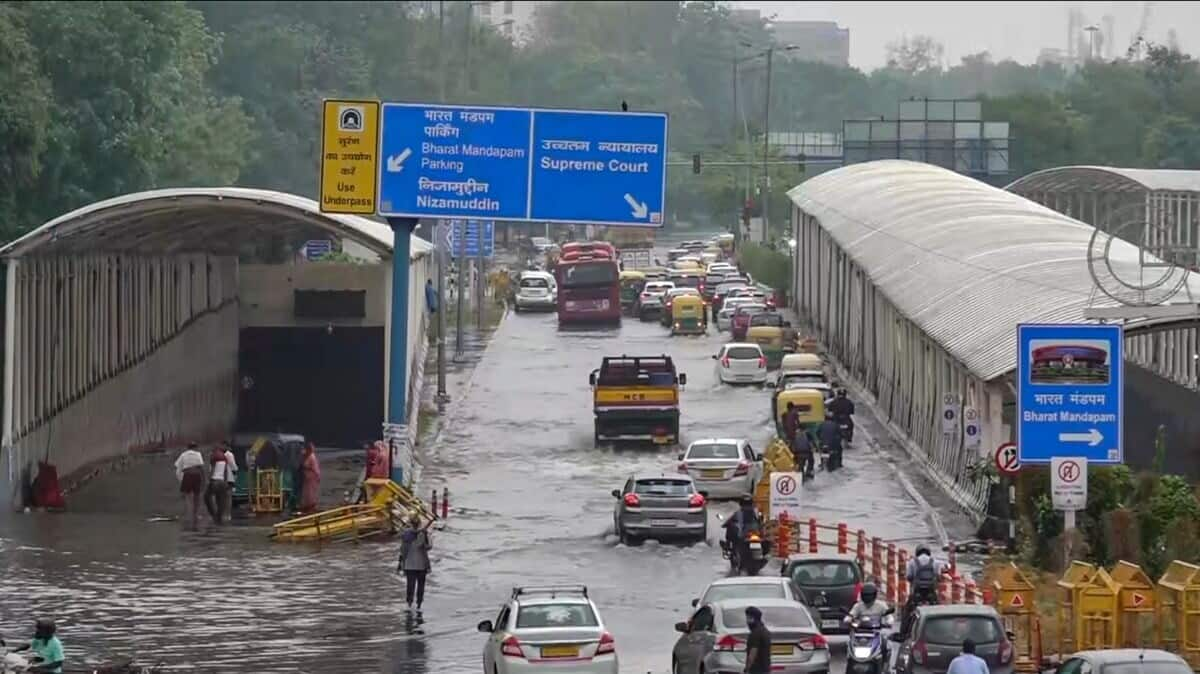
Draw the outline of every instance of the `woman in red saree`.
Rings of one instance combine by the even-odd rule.
[[[308,443],[304,449],[301,467],[304,474],[304,478],[299,509],[303,512],[312,512],[317,510],[319,500],[321,471],[313,443]]]

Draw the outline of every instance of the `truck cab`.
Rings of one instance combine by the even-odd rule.
[[[593,392],[594,416],[594,438],[597,445],[605,441],[648,441],[658,444],[673,444],[679,441],[679,387],[686,385],[686,374],[678,373],[670,356],[623,356],[604,357],[600,368],[591,372],[589,382]]]

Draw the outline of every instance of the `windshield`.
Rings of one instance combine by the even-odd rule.
[[[752,316],[750,324],[752,327],[767,326],[782,327],[784,321],[782,315],[771,313],[765,313]]]
[[[547,279],[541,278],[527,278],[521,280],[520,287],[525,288],[549,288],[550,285]]]
[[[926,619],[922,632],[922,639],[930,643],[948,645],[952,644],[959,645],[968,638],[979,644],[993,643],[999,640],[1000,632],[995,620],[986,616],[937,616]]]
[[[760,607],[763,617],[763,622],[769,627],[813,627],[812,621],[806,609],[800,606],[768,606]],[[744,608],[730,608],[722,611],[722,621],[727,628],[734,629],[742,629],[747,628]]]
[[[609,261],[602,262],[569,264],[562,267],[562,287],[578,287],[592,285],[605,285],[612,284],[617,282],[619,274],[616,263]]]
[[[854,564],[844,561],[815,561],[801,562],[794,564],[791,570],[791,576],[799,585],[811,587],[832,587],[852,585],[858,582],[860,578],[857,568]]]
[[[637,480],[634,487],[634,493],[641,495],[672,496],[687,496],[694,492],[691,481],[667,478],[650,478]]]
[[[517,628],[593,627],[599,625],[590,605],[578,603],[565,603],[561,604],[541,604],[519,607],[516,624]]]
[[[688,450],[686,459],[736,459],[740,457],[738,446],[734,444],[726,443],[705,443],[701,444],[695,444]]]
[[[733,347],[728,348],[726,355],[733,360],[755,360],[762,356],[759,349],[747,346]]]
[[[701,599],[700,603],[704,604],[731,599],[786,598],[783,588],[782,583],[772,582],[774,583],[747,583],[710,585]]]
[[[679,276],[672,279],[677,287],[699,288],[702,282],[698,276]]]

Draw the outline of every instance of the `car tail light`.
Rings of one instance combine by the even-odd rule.
[[[761,368],[766,368],[767,364],[767,362],[765,356],[761,356],[758,360],[758,367]]]
[[[721,361],[723,367],[728,368],[730,367],[730,360],[728,356],[725,356]]]
[[[828,649],[828,640],[821,634],[815,634],[808,638],[803,640],[800,642],[802,647],[806,646],[813,649]]]
[[[911,652],[912,660],[917,664],[924,665],[928,659],[927,647],[924,641],[916,641],[912,647]]]
[[[601,636],[596,652],[596,655],[615,653],[615,641],[612,635],[605,631]]]
[[[734,475],[738,476],[747,475],[750,465],[750,463],[742,459],[739,463],[735,471]]]
[[[1013,646],[1011,642],[1006,639],[1000,642],[998,656],[1000,665],[1006,665],[1010,663],[1013,655]]]
[[[640,499],[636,494],[632,493],[627,493],[623,499],[625,505],[629,507],[640,507]]]
[[[696,493],[691,495],[688,504],[690,508],[697,508],[705,506],[705,498],[702,494]]]
[[[519,641],[515,636],[510,636],[502,642],[501,652],[503,655],[517,657],[525,657]]]
[[[677,466],[677,471],[681,473],[687,473],[688,465],[684,462],[680,462]]]
[[[863,585],[860,581],[855,586],[854,594],[855,602],[861,598],[861,593]]]
[[[714,650],[719,651],[738,651],[743,650],[745,642],[732,635],[725,635],[714,643]]]

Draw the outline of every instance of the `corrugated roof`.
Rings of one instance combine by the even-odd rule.
[[[74,254],[97,251],[134,251],[156,253],[203,250],[233,252],[240,243],[250,239],[291,232],[316,237],[326,233],[352,239],[381,255],[391,256],[393,233],[387,224],[361,216],[321,213],[316,201],[298,195],[268,190],[230,187],[206,188],[202,187],[153,190],[124,195],[87,205],[58,217],[0,248],[0,256],[13,257],[30,254]],[[415,257],[432,251],[432,245],[414,235],[411,254]]]
[[[1116,302],[1093,290],[1094,283],[1088,269],[1087,254],[1094,228],[1017,195],[933,165],[899,160],[886,160],[848,166],[811,178],[788,192],[791,199],[801,209],[819,219],[822,226],[899,310],[984,381],[1000,376],[1015,368],[1016,326],[1021,323],[1084,323],[1083,310],[1089,306],[1114,306]],[[1118,274],[1129,279],[1139,268],[1137,246],[1112,238],[1108,260]],[[1188,280],[1193,295],[1200,296],[1200,282]]]
[[[1076,190],[1081,191],[1144,191],[1200,192],[1200,171],[1106,167],[1102,166],[1067,166],[1047,169],[1029,174],[1013,182],[1006,189],[1019,193],[1030,191]]]

